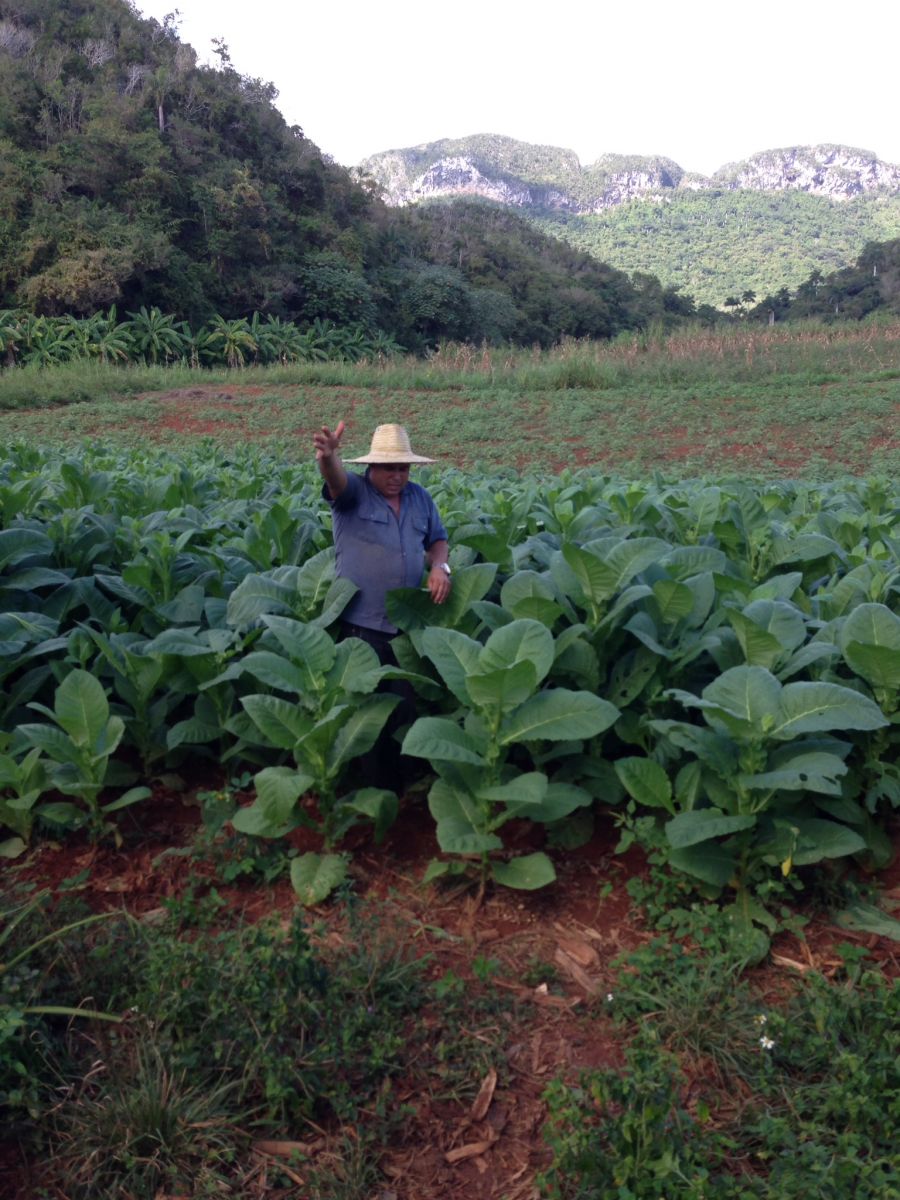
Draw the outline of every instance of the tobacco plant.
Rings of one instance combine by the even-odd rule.
[[[771,920],[751,896],[752,889],[776,867],[786,876],[796,867],[867,851],[865,813],[841,788],[853,744],[831,734],[839,732],[880,730],[889,723],[877,703],[851,688],[828,682],[795,682],[784,685],[764,666],[738,666],[727,671],[696,695],[676,688],[667,693],[684,707],[701,710],[706,726],[671,720],[651,720],[648,725],[660,737],[660,749],[676,761],[684,757],[673,790],[657,763],[640,768],[637,786],[622,763],[619,776],[637,799],[668,811],[665,832],[670,865],[718,888],[733,886],[745,926],[753,919],[771,925]]]
[[[397,814],[397,795],[385,789],[363,788],[341,795],[341,784],[350,761],[371,749],[399,698],[374,692],[381,679],[398,674],[393,668],[382,668],[372,647],[353,637],[336,644],[322,627],[267,613],[261,618],[266,630],[256,649],[241,660],[241,670],[282,695],[255,693],[243,696],[241,702],[262,743],[292,755],[295,766],[268,766],[255,775],[256,801],[234,815],[233,824],[238,831],[265,837],[280,837],[301,825],[315,830],[323,836],[326,851],[332,848],[357,821],[371,819],[379,839]],[[324,897],[344,876],[343,860],[337,855],[306,854],[292,862],[291,873],[295,887],[308,903]],[[308,792],[315,795],[315,813],[299,802]]]
[[[606,730],[619,714],[614,706],[589,692],[540,687],[553,665],[555,649],[552,633],[538,621],[518,618],[492,632],[484,645],[456,630],[432,628],[421,633],[420,645],[461,707],[450,717],[420,717],[405,736],[403,752],[429,761],[439,774],[429,793],[429,808],[436,821],[438,845],[446,854],[464,856],[464,862],[436,861],[430,865],[425,879],[466,872],[473,864],[482,885],[488,876],[507,886],[529,889],[541,887],[555,879],[554,867],[543,851],[504,860],[495,856],[505,848],[498,831],[515,816],[543,823],[556,822],[591,802],[591,794],[571,783],[553,783],[543,771],[520,769],[532,765],[543,743],[561,741],[576,755],[586,741]]]
[[[120,743],[125,725],[120,717],[110,714],[108,701],[101,683],[87,671],[75,670],[70,672],[56,690],[53,710],[35,701],[29,706],[46,716],[53,724],[25,724],[18,727],[16,734],[25,744],[38,749],[50,762],[50,779],[53,788],[80,801],[80,806],[63,801],[42,806],[42,817],[64,828],[75,829],[86,826],[94,840],[110,832],[118,839],[118,830],[108,819],[109,815],[150,796],[150,790],[145,787],[134,787],[115,799],[101,804],[101,794],[106,786],[111,757]]]

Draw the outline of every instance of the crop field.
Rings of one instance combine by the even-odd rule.
[[[709,333],[657,341],[624,336],[609,346],[575,342],[547,354],[446,347],[425,362],[387,360],[381,364],[314,364],[214,373],[177,368],[123,369],[79,366],[43,371],[25,369],[0,375],[0,432],[4,438],[77,442],[87,437],[138,445],[180,446],[204,437],[224,446],[249,442],[298,459],[306,457],[310,429],[344,416],[362,446],[374,424],[398,416],[440,452],[441,461],[464,469],[511,467],[521,471],[552,471],[588,466],[636,474],[660,469],[685,476],[726,471],[769,477],[831,478],[840,474],[897,474],[900,460],[900,325],[859,330]]]
[[[244,1197],[700,1200],[900,1195],[894,1131],[900,1098],[900,882],[895,855],[900,804],[900,327],[567,346],[542,356],[446,347],[428,361],[274,368],[208,375],[182,369],[11,371],[0,376],[0,855],[4,856],[0,969],[0,1160],[18,1197]],[[329,517],[311,451],[312,429],[344,418],[361,453],[376,422],[400,420],[440,466],[419,470],[450,531],[453,595],[440,609],[418,588],[390,595],[399,667],[383,668],[367,645],[336,633],[353,585],[335,576]],[[366,758],[397,701],[384,686],[401,677],[416,690],[416,718],[400,733],[412,779],[391,789],[371,787]]]

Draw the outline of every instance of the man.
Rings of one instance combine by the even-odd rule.
[[[366,474],[347,473],[339,454],[345,423],[342,419],[333,432],[325,425],[313,437],[319,470],[323,478],[323,496],[332,508],[337,574],[353,581],[359,589],[342,615],[342,636],[357,636],[373,647],[383,665],[397,664],[390,643],[398,631],[386,615],[386,594],[396,588],[419,586],[426,564],[429,568],[427,583],[434,604],[444,604],[452,589],[447,534],[430,493],[409,479],[411,463],[429,463],[434,460],[413,453],[406,430],[400,425],[378,425],[368,454],[348,461],[367,465]],[[391,735],[415,716],[412,686],[397,680],[384,686],[404,700],[395,710],[375,751],[375,761],[364,765],[373,770],[375,785],[399,790],[403,784],[399,748]]]

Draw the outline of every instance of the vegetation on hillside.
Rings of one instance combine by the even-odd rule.
[[[900,313],[900,238],[891,241],[868,243],[853,265],[826,275],[816,269],[792,294],[785,287],[765,297],[746,314],[750,318],[788,320],[815,318],[828,323],[861,319],[877,313],[889,319]]]
[[[124,0],[86,0],[61,6],[46,0],[20,0],[0,24],[0,307],[47,316],[88,316],[114,303],[127,313],[155,307],[196,327],[214,319],[249,319],[254,311],[305,327],[319,319],[372,334],[381,331],[415,351],[445,337],[551,343],[566,334],[606,337],[666,313],[662,288],[635,287],[624,275],[533,231],[519,219],[468,207],[453,215],[393,213],[284,120],[274,106],[274,86],[236,72],[224,43],[218,43],[218,66],[198,66],[193,50],[179,41],[175,19],[142,20]]]
[[[845,268],[869,242],[894,237],[900,230],[900,197],[870,194],[838,204],[826,198],[801,192],[722,191],[675,192],[663,201],[637,200],[588,216],[546,211],[533,218],[537,227],[626,272],[644,271],[653,273],[669,287],[679,289],[700,303],[721,307],[727,297],[750,290],[760,295],[799,287],[811,273]]]

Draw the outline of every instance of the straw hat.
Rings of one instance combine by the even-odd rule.
[[[408,434],[405,428],[396,424],[377,425],[372,438],[369,454],[356,458],[346,460],[352,463],[381,464],[398,463],[431,463],[435,460],[412,453]]]

